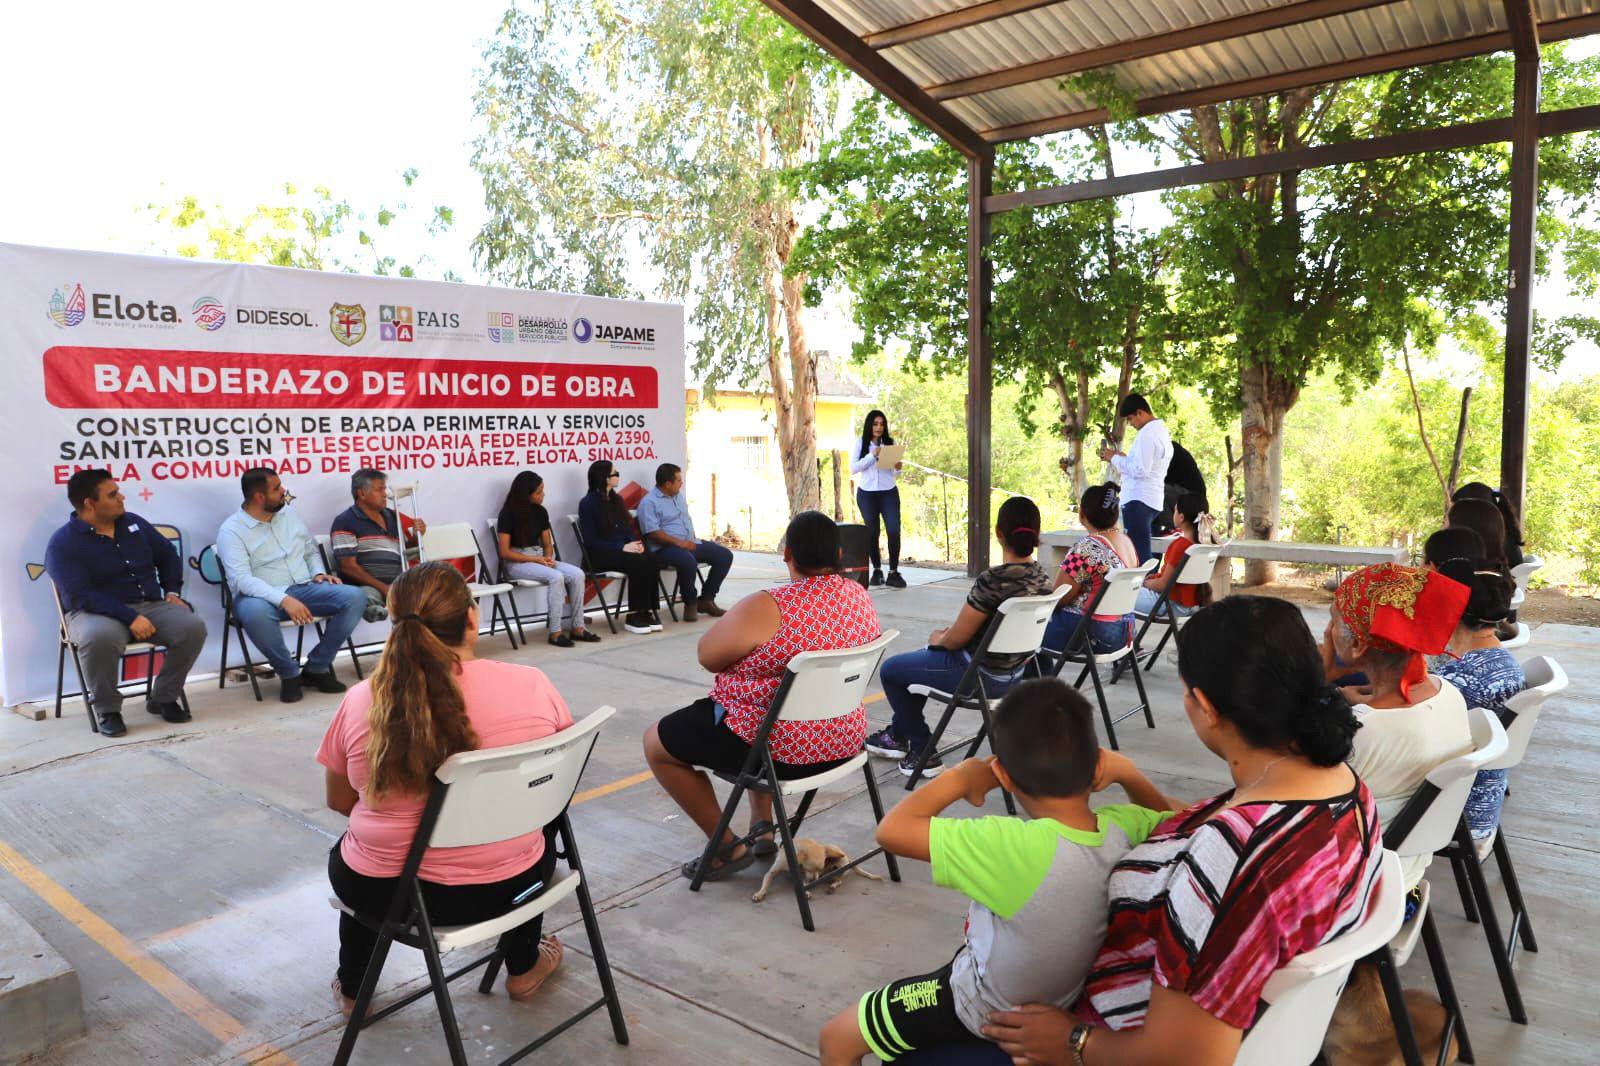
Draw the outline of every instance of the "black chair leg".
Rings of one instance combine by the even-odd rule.
[[[1462,852],[1462,857],[1479,912],[1480,918],[1511,1018],[1518,1024],[1526,1025],[1528,1020],[1506,942],[1502,935],[1496,913],[1474,849],[1470,833],[1463,819],[1458,825],[1456,837],[1457,848]]]
[[[866,780],[867,790],[875,819],[875,825],[881,823],[885,813],[875,777],[870,762],[863,764],[863,769]],[[896,858],[893,854],[885,849],[884,854],[892,882],[900,882],[901,878]]]
[[[729,798],[725,804],[715,832],[710,837],[702,854],[695,875],[690,882],[690,890],[698,892],[718,853],[721,849],[721,843],[724,836],[728,831],[740,800],[747,789],[743,782],[735,784]]]
[[[421,898],[420,884],[414,884],[416,923],[425,961],[453,1066],[466,1066],[467,1060],[448,987],[448,978],[442,965],[433,931]]]
[[[223,639],[219,661],[218,682],[219,689],[225,688],[227,673],[227,657],[229,640],[232,628],[227,615],[232,614],[225,608],[225,614],[223,630]]]
[[[772,799],[776,816],[774,820],[780,835],[804,929],[810,933],[816,930],[808,900],[804,876],[795,849],[792,835],[788,832],[788,824],[784,808],[781,787],[774,778],[770,783],[772,790]]]
[[[98,717],[94,707],[90,692],[82,666],[75,647],[73,647],[72,654],[75,669],[80,682],[80,689],[85,705],[92,733],[98,731]]]
[[[236,621],[237,634],[246,675],[250,682],[257,702],[263,702],[263,694],[256,674],[255,667],[248,650],[242,625]]]
[[[393,941],[392,933],[387,928],[380,930],[350,1017],[334,1060],[334,1066],[347,1066],[359,1032],[364,1026],[381,972]]]
[[[485,966],[484,973],[478,985],[479,992],[483,994],[491,994],[494,983],[504,959],[504,952],[502,947],[497,943],[496,949]]]
[[[1420,1052],[1392,955],[1390,948],[1386,945],[1371,957],[1378,970],[1385,996],[1391,1015],[1397,1039],[1405,1066],[1423,1066]]]
[[[818,791],[814,789],[804,793],[800,804],[789,820],[789,830],[791,834],[797,835]]]
[[[523,625],[523,617],[520,608],[515,599],[515,585],[508,591],[507,596],[516,625],[518,634],[523,644],[527,644],[526,634]]]
[[[906,791],[912,791],[923,776],[928,760],[936,750],[956,708],[958,694],[953,694],[937,727],[930,735],[928,742],[924,745],[917,765],[904,787]]]
[[[1119,745],[1116,737],[1114,725],[1108,706],[1105,694],[1093,658],[1085,667],[1085,671],[1092,679],[1107,735],[1108,744],[1113,751],[1119,750]]]
[[[67,645],[64,640],[59,644],[58,653],[58,677],[57,681],[54,718],[60,719],[63,701],[64,673],[65,659],[67,651]]]
[[[1453,1034],[1459,1042],[1459,1060],[1472,1065],[1475,1061],[1461,1008],[1430,908],[1423,918],[1422,939],[1440,1001],[1447,1011],[1445,1028],[1441,1040],[1440,1063],[1446,1061],[1448,1045]]]
[[[589,889],[587,876],[584,872],[572,832],[568,812],[562,812],[559,828],[565,846],[564,850],[569,867],[580,875],[579,885],[576,891],[586,932],[611,1021],[616,1042],[625,1047],[630,1041]]]
[[[1475,924],[1479,923],[1479,917],[1465,870],[1464,862],[1459,856],[1452,852],[1449,858],[1465,918],[1469,922]]]
[[[594,584],[596,597],[599,601],[610,632],[616,634],[617,628],[613,611],[605,596],[604,589],[601,582],[605,580],[597,576],[590,579]],[[620,585],[619,587],[618,601],[620,605]]]
[[[1510,854],[1503,829],[1496,833],[1493,852],[1512,911],[1512,918],[1507,944],[1508,954],[1514,959],[1519,943],[1536,954],[1538,949],[1531,921]]]
[[[1165,629],[1159,642],[1154,650],[1146,661],[1146,670],[1152,668],[1159,660],[1159,655],[1171,638],[1177,627],[1170,625]]]
[[[1124,658],[1128,661],[1147,723],[1148,728],[1155,728],[1150,700],[1143,684],[1142,672],[1138,664],[1137,655],[1131,653]]]

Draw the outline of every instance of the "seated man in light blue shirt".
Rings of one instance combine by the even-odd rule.
[[[215,546],[233,597],[234,612],[250,639],[264,655],[280,679],[280,701],[293,703],[301,699],[304,682],[327,694],[346,690],[333,671],[333,659],[360,621],[368,599],[360,587],[345,585],[324,570],[314,537],[297,515],[284,509],[291,498],[277,474],[269,468],[259,467],[246,471],[241,478],[244,501],[241,507],[221,524]],[[316,619],[325,619],[322,637],[301,666],[287,649],[280,623],[285,620],[306,626]]]
[[[682,469],[675,464],[662,463],[655,473],[656,486],[638,505],[637,518],[641,534],[663,568],[676,570],[683,601],[683,621],[696,621],[700,612],[716,617],[726,612],[714,602],[733,561],[732,551],[719,544],[698,539],[684,499]],[[699,577],[697,562],[708,563],[712,568],[703,588],[695,595]]]

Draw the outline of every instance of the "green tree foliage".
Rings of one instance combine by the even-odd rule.
[[[942,376],[965,367],[967,186],[965,161],[952,149],[875,94],[855,103],[851,119],[823,148],[817,161],[799,169],[790,177],[799,191],[822,206],[821,220],[802,235],[789,269],[808,277],[807,299],[816,304],[828,288],[847,290],[853,297],[852,315],[863,334],[853,353],[859,358],[900,340],[909,360]],[[1145,314],[1166,301],[1158,280],[1162,251],[1156,235],[1136,232],[1122,222],[1112,201],[1011,211],[995,219],[990,249],[994,280],[991,334],[997,378],[1021,382],[1010,407],[1021,425],[1032,433],[1040,397],[1049,394],[1057,411],[1045,418],[1069,446],[1064,461],[1080,489],[1088,473],[1082,443],[1102,430],[1090,412],[1115,409],[1101,373],[1112,369],[1119,393],[1126,392],[1136,364]],[[1000,192],[1095,176],[1110,165],[1110,144],[1103,138],[1048,152],[1035,141],[1001,147],[996,156],[995,189]]]
[[[765,379],[772,393],[791,509],[816,507],[815,420],[816,361],[806,340],[801,276],[784,274],[801,226],[792,194],[779,175],[810,160],[835,108],[839,67],[755,0],[602,0],[580,4],[545,2],[508,12],[488,50],[477,103],[485,125],[473,161],[483,177],[490,217],[474,248],[486,271],[509,284],[638,297],[642,279],[659,279],[659,297],[687,302],[694,367],[708,383]]]
[[[157,221],[170,228],[176,243],[165,249],[179,256],[355,273],[412,277],[431,272],[436,265],[429,255],[404,264],[382,250],[397,224],[412,208],[404,201],[369,212],[359,210],[345,200],[335,198],[327,186],[318,185],[307,190],[285,182],[281,201],[258,204],[243,217],[230,217],[221,205],[203,206],[198,196],[187,195],[168,205],[146,205]],[[429,237],[445,233],[455,223],[452,207],[435,205],[425,229]],[[419,172],[412,167],[400,175],[405,188],[413,188]],[[448,269],[442,271],[443,280],[461,280]]]

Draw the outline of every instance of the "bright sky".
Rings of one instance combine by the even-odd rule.
[[[481,185],[469,162],[475,126],[472,98],[483,49],[510,0],[455,0],[447,5],[369,0],[287,0],[269,7],[167,0],[154,5],[82,0],[67,15],[46,5],[10,5],[0,48],[0,140],[9,150],[0,179],[0,241],[125,252],[165,251],[174,241],[141,208],[191,195],[241,217],[259,202],[282,202],[282,184],[324,185],[362,211],[406,201],[416,224],[394,235],[384,250],[405,262],[431,257],[420,273],[437,277],[448,267],[467,280],[480,280],[467,247],[484,219]],[[813,325],[813,345],[847,351],[853,330],[835,305]],[[454,231],[430,238],[420,229],[437,203],[456,209]],[[1576,302],[1552,285],[1539,292],[1541,311],[1561,314]],[[1135,198],[1139,221],[1154,225],[1164,213],[1154,195]],[[415,188],[404,190],[399,174],[410,166],[421,171]],[[1592,371],[1596,363],[1591,348],[1579,359]]]

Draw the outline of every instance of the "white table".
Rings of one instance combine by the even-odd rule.
[[[1289,563],[1334,566],[1353,568],[1387,562],[1406,564],[1409,560],[1409,552],[1403,547],[1371,546],[1235,539],[1221,546],[1221,556],[1225,558],[1258,559]],[[1052,570],[1060,566],[1068,550],[1086,535],[1081,531],[1048,531],[1041,536],[1043,549],[1040,560]],[[1171,535],[1152,538],[1152,545],[1159,554],[1171,543]]]

